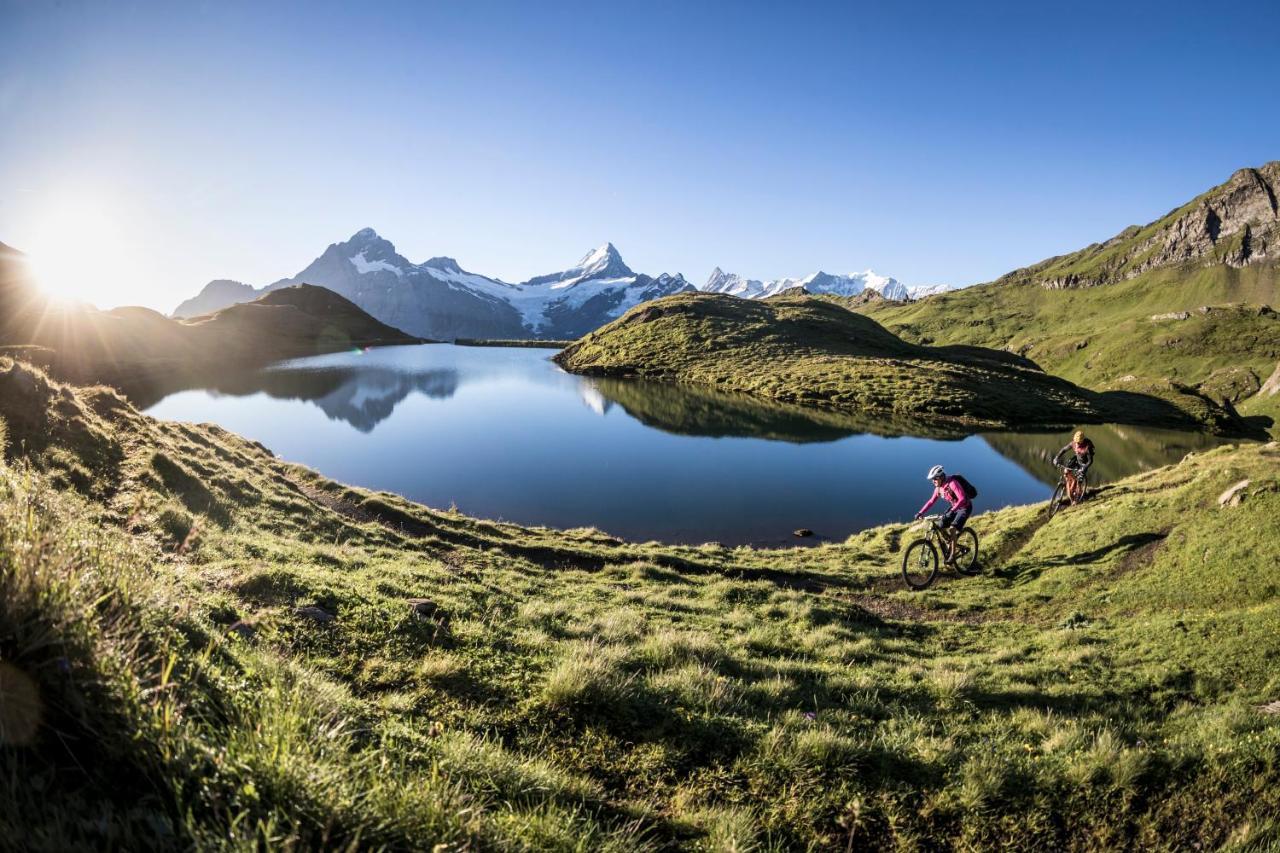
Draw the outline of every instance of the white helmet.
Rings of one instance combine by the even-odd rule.
[[[946,475],[942,465],[935,465],[928,471],[927,479],[931,481],[937,477]]]

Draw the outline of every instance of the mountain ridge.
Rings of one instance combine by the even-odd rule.
[[[62,303],[43,296],[33,279],[21,251],[0,252],[0,348],[13,348],[55,370],[60,377],[82,382],[105,382],[143,394],[154,383],[180,383],[222,367],[264,364],[280,359],[358,347],[421,342],[416,338],[373,318],[345,297],[314,285],[281,286],[254,299],[182,320],[174,319],[148,308],[129,306],[103,311],[85,304]],[[220,282],[236,292],[235,282]]]
[[[333,243],[299,273],[258,288],[217,279],[175,309],[174,316],[183,317],[218,309],[286,285],[308,283],[324,286],[348,298],[375,317],[417,335],[435,339],[478,338],[574,338],[609,321],[633,305],[662,295],[694,289],[680,274],[664,274],[654,277],[632,271],[611,242],[587,252],[576,264],[558,272],[539,275],[517,284],[467,271],[453,257],[437,256],[419,264],[410,262],[372,228],[362,228],[345,241]]]
[[[1207,266],[1222,264],[1237,268],[1280,258],[1280,159],[1255,167],[1240,168],[1223,182],[1144,226],[1132,225],[1104,241],[1012,271],[996,280],[996,284],[1029,281],[1051,289],[1091,287],[1129,280],[1153,269],[1185,263]]]
[[[894,278],[877,274],[872,269],[848,274],[831,274],[821,270],[799,278],[783,278],[768,280],[749,279],[733,273],[729,273],[716,266],[705,283],[697,289],[703,292],[719,293],[751,299],[766,298],[799,289],[815,295],[856,296],[871,289],[887,299],[901,301],[915,298],[915,289],[907,287]],[[934,288],[925,288],[931,292]]]
[[[1258,400],[1260,382],[1280,366],[1280,315],[1272,308],[1280,303],[1280,207],[1275,198],[1280,183],[1280,160],[1259,167],[1237,170],[1228,179],[1144,226],[1130,226],[1110,239],[1012,271],[998,279],[909,304],[867,302],[857,307],[908,340],[927,344],[964,344],[998,348],[1025,355],[1052,372],[1091,389],[1108,390],[1148,382],[1185,384],[1251,414],[1278,420],[1272,399]]]

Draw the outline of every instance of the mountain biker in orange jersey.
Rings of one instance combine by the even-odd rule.
[[[1070,452],[1074,453],[1065,466],[1076,476],[1078,481],[1082,480],[1089,467],[1094,463],[1095,446],[1082,430],[1077,430],[1068,444],[1059,450],[1053,459],[1053,464],[1059,467],[1061,458]],[[1070,495],[1073,504],[1078,503],[1077,495]]]
[[[921,519],[939,498],[947,499],[951,509],[941,517],[940,524],[949,541],[947,563],[953,562],[955,542],[972,511],[972,501],[965,487],[966,480],[960,475],[948,476],[941,465],[935,465],[929,471],[927,477],[934,485],[934,490],[931,496],[916,515],[915,519]]]

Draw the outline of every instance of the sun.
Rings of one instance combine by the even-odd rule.
[[[129,265],[118,212],[96,199],[71,197],[52,200],[34,219],[34,236],[26,250],[30,269],[37,284],[43,292],[54,299],[95,303],[105,307],[127,282]]]

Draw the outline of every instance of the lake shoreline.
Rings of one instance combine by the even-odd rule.
[[[632,541],[698,544],[716,540],[728,546],[807,547],[791,533],[806,527],[833,541],[912,515],[929,491],[922,473],[934,463],[961,471],[979,484],[981,509],[1044,500],[1056,479],[1047,458],[1065,443],[1070,430],[941,430],[913,421],[849,417],[732,394],[655,382],[581,378],[561,371],[539,348],[462,347],[440,344],[333,354],[285,362],[168,396],[147,408],[147,413],[168,420],[217,423],[339,481],[393,493],[425,506],[456,507],[471,516],[564,530],[591,526]],[[1101,452],[1094,472],[1099,482],[1176,461],[1191,450],[1207,449],[1221,442],[1204,434],[1102,425],[1093,429]]]

